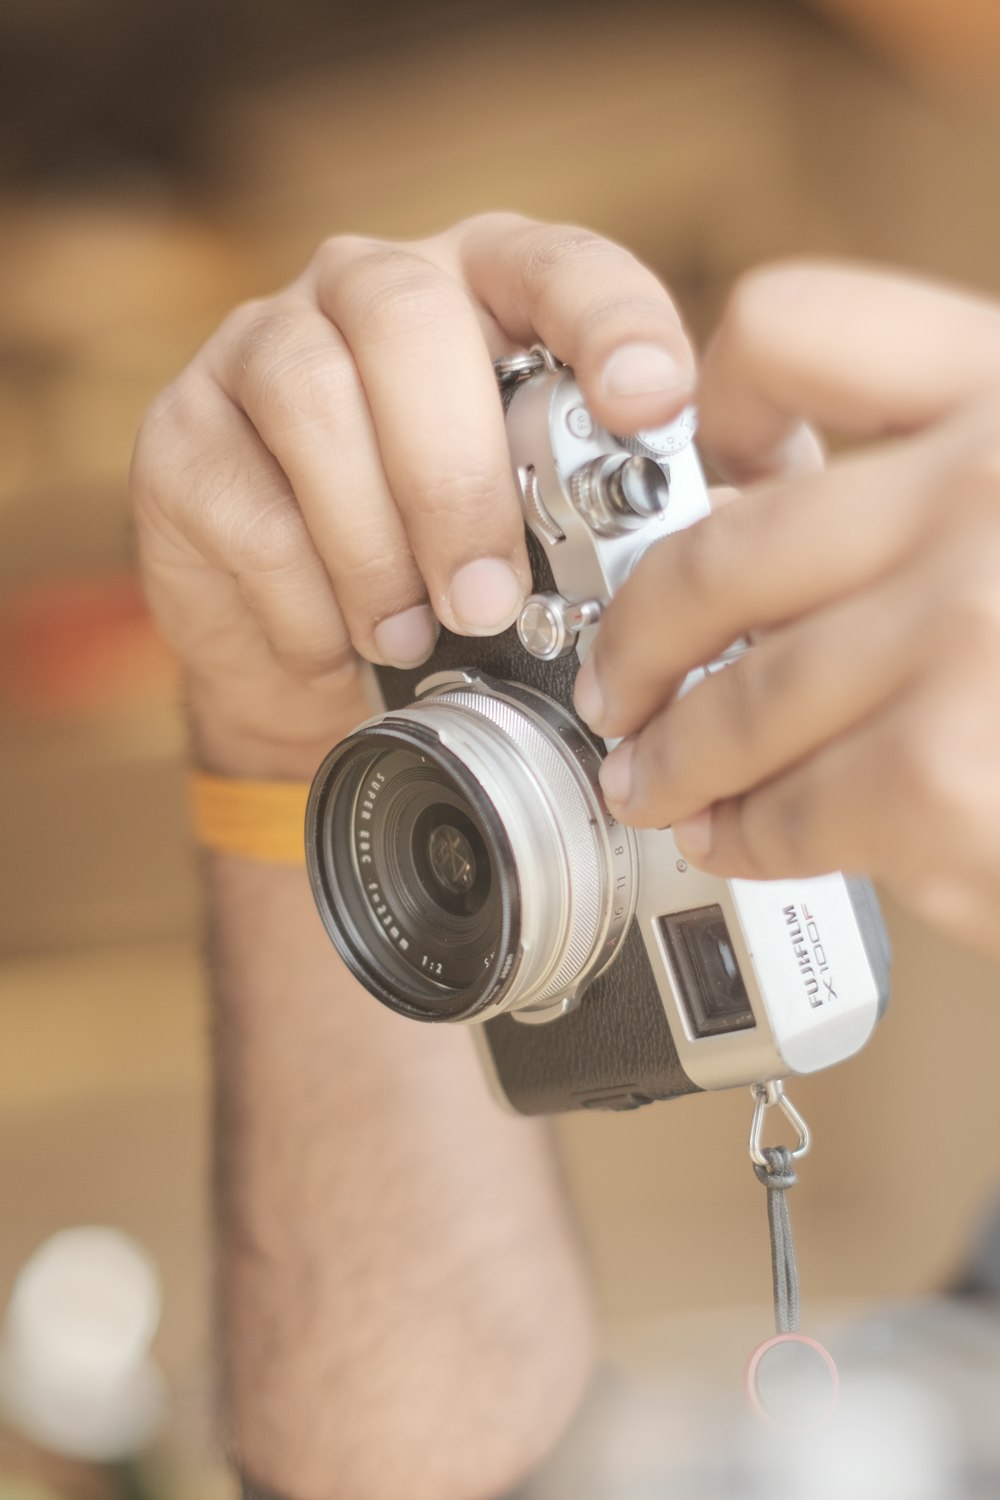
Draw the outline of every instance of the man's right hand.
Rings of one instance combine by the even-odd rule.
[[[626,432],[667,420],[689,399],[695,380],[694,358],[677,312],[657,278],[623,249],[587,231],[496,213],[474,218],[427,240],[402,245],[344,236],[325,242],[299,277],[277,295],[238,307],[149,411],[139,434],[132,476],[142,570],[152,610],[184,664],[198,755],[213,769],[239,774],[304,775],[365,713],[358,661],[413,666],[430,655],[440,623],[466,636],[497,633],[509,626],[531,585],[523,527],[492,368],[494,357],[542,341],[575,370],[595,416],[613,431]]]

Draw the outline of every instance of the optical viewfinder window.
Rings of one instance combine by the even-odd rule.
[[[753,1028],[755,1024],[752,1008],[721,906],[713,905],[660,917],[657,924],[664,939],[680,998],[692,1036],[698,1040]]]

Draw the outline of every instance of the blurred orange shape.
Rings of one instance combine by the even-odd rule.
[[[809,0],[812,5],[869,37],[881,48],[922,73],[958,78],[996,79],[1000,74],[1000,0]]]
[[[88,717],[144,699],[164,697],[171,691],[176,677],[175,661],[157,633],[135,579],[127,573],[95,578],[62,578],[36,582],[12,594],[0,604],[0,696],[15,713],[30,718]]]

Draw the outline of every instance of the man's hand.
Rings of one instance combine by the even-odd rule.
[[[871,270],[793,264],[756,273],[739,285],[704,363],[699,392],[702,448],[729,480],[750,485],[744,497],[648,553],[604,617],[591,661],[578,678],[578,705],[601,735],[627,737],[605,763],[602,779],[608,800],[625,821],[646,826],[673,825],[683,851],[702,868],[730,877],[808,876],[839,867],[872,873],[914,911],[947,932],[1000,955],[1000,365],[1000,307],[943,288]],[[866,445],[817,473],[761,481],[804,448],[802,420]],[[684,675],[746,633],[757,641],[742,659],[675,698]]]
[[[668,419],[686,402],[694,382],[693,358],[671,301],[654,276],[622,250],[588,233],[503,215],[479,218],[414,246],[341,238],[323,245],[304,274],[278,296],[237,310],[147,416],[133,470],[140,553],[150,603],[185,665],[196,757],[218,772],[252,776],[305,776],[365,712],[357,660],[413,665],[431,653],[439,623],[473,636],[509,625],[531,581],[492,358],[541,339],[577,368],[596,413],[618,431]],[[242,1473],[290,1500],[480,1500],[510,1491],[549,1448],[571,1413],[589,1374],[593,1332],[589,1290],[542,1124],[505,1115],[490,1098],[465,1027],[424,1028],[391,1015],[352,981],[321,928],[303,870],[217,854],[206,861],[214,976],[216,1195],[224,1393],[229,1441]]]
[[[140,435],[132,473],[142,566],[151,607],[185,663],[201,752],[219,770],[306,770],[364,712],[354,670],[358,659],[411,667],[431,654],[439,621],[460,634],[492,634],[509,626],[530,586],[523,527],[491,363],[496,356],[541,339],[576,370],[595,414],[614,430],[630,431],[676,414],[694,387],[694,360],[674,306],[656,277],[622,249],[584,230],[538,224],[514,215],[489,215],[417,244],[390,244],[346,236],[325,242],[300,278],[274,297],[238,308],[149,412]]]

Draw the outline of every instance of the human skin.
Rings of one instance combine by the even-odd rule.
[[[671,418],[691,394],[695,360],[677,314],[658,280],[624,251],[585,231],[492,214],[411,246],[340,237],[325,244],[289,288],[236,310],[147,414],[138,439],[131,477],[141,566],[149,603],[183,665],[194,764],[232,777],[309,778],[328,749],[366,715],[358,659],[411,665],[430,654],[439,622],[470,636],[508,627],[531,582],[491,358],[541,339],[575,367],[597,417],[619,432]],[[470,1500],[504,1493],[550,1448],[576,1404],[589,1373],[594,1331],[586,1279],[542,1126],[501,1113],[487,1095],[465,1029],[419,1027],[387,1013],[352,981],[323,932],[302,871],[210,852],[205,876],[213,975],[219,1301],[227,1440],[245,1476],[290,1500]]]
[[[1000,310],[982,299],[868,269],[804,265],[764,269],[739,284],[697,379],[702,449],[743,495],[647,553],[606,613],[578,685],[578,707],[600,733],[627,739],[604,763],[606,795],[627,822],[673,825],[688,857],[721,875],[805,875],[836,867],[869,871],[941,930],[998,953],[1000,665]],[[505,628],[531,584],[490,359],[540,338],[575,369],[596,417],[621,433],[669,419],[696,393],[695,361],[673,305],[649,270],[589,233],[496,214],[400,247],[353,238],[330,241],[289,289],[237,310],[149,413],[132,470],[141,560],[150,603],[184,663],[195,763],[231,776],[304,777],[365,712],[357,660],[413,664],[431,653],[438,622],[473,636]],[[420,1028],[387,1015],[352,983],[320,929],[302,873],[211,854],[207,873],[215,984],[220,1289],[229,1432],[243,1470],[292,1500],[473,1497],[499,1494],[532,1466],[559,1433],[585,1382],[593,1339],[586,1286],[542,1131],[493,1110],[462,1031]],[[677,700],[682,677],[745,632],[755,641],[745,658]],[[826,469],[810,424],[855,442]]]
[[[639,826],[672,826],[684,855],[710,872],[729,877],[808,876],[839,868],[873,874],[904,906],[948,935],[1000,957],[1000,334],[1000,305],[956,290],[873,268],[802,263],[764,268],[739,283],[703,362],[698,389],[701,447],[743,497],[648,552],[605,613],[590,660],[577,677],[576,706],[599,734],[625,738],[601,768],[605,796],[621,819]],[[789,442],[802,448],[803,422],[850,442],[850,448],[821,471],[760,481]],[[677,698],[676,689],[687,673],[742,635],[755,642],[741,660]]]

